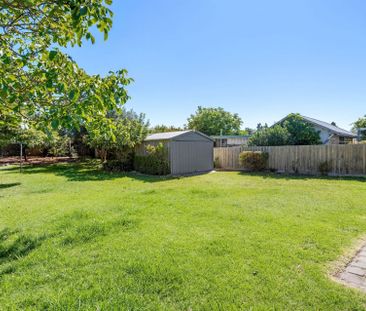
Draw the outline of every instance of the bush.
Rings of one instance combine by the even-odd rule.
[[[130,160],[108,160],[107,162],[103,163],[103,168],[105,171],[112,172],[125,172],[132,171],[133,169],[133,162]]]
[[[250,171],[262,171],[266,169],[267,167],[268,157],[268,153],[259,151],[244,151],[240,153],[239,158],[240,165],[244,168]]]
[[[289,132],[284,128],[278,125],[276,125],[276,126],[268,128],[264,128],[258,131],[252,136],[250,138],[248,142],[248,145],[253,146],[276,146],[287,145],[289,141]]]
[[[164,145],[161,143],[156,146],[148,145],[146,148],[146,155],[136,155],[135,157],[134,166],[137,171],[148,174],[155,175],[166,175],[170,173],[170,169],[168,159],[168,155],[167,150]]]

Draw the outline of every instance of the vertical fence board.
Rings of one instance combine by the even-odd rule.
[[[269,153],[268,168],[278,171],[289,173],[312,174],[319,174],[319,165],[326,162],[330,166],[329,174],[336,175],[366,175],[366,145],[315,145],[311,146],[281,146],[259,147],[224,147],[214,148],[214,159],[222,169],[237,170],[242,169],[239,162],[239,156],[241,151],[262,151]]]

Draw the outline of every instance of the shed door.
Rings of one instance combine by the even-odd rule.
[[[173,141],[171,144],[171,174],[179,174],[199,172],[213,170],[213,141]]]

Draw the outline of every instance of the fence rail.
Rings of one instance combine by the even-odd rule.
[[[300,146],[281,146],[259,147],[240,147],[214,148],[214,157],[216,165],[221,168],[231,170],[243,170],[239,163],[239,154],[243,151],[259,151],[268,152],[269,156],[268,164],[268,168],[276,171],[288,173],[311,174],[320,174],[319,166],[323,163],[327,163],[329,168],[329,175],[366,175],[366,144],[360,144],[358,145],[322,145]]]

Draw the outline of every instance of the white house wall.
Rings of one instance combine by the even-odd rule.
[[[331,131],[327,129],[322,128],[317,126],[314,126],[315,130],[319,132],[320,138],[322,143],[324,144],[328,143],[329,138],[331,134]]]

